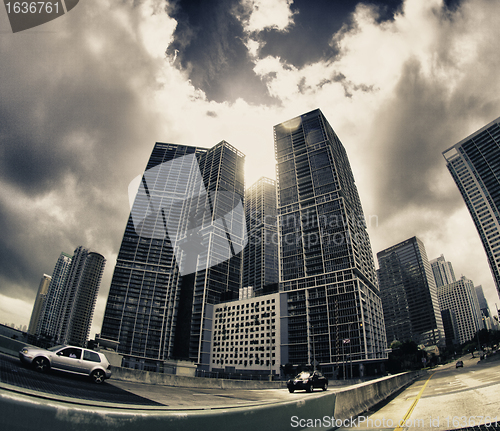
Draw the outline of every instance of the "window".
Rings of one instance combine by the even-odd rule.
[[[84,350],[83,360],[95,362],[101,362],[100,356],[95,352]]]

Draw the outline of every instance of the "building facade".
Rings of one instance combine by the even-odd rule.
[[[488,303],[485,297],[482,285],[480,285],[475,287],[476,292],[481,313],[485,318],[489,318],[492,317],[491,311],[490,311]]]
[[[276,292],[279,280],[278,257],[278,241],[276,207],[276,186],[274,180],[263,177],[245,191],[245,213],[248,235],[248,242],[243,254],[243,269],[242,286],[252,286],[256,295],[262,294],[265,286],[275,286]]]
[[[49,287],[51,280],[51,276],[44,274],[40,282],[31,317],[27,333],[34,336],[37,332],[37,328],[39,328],[42,315],[41,313],[46,300],[47,295]]]
[[[424,245],[416,236],[377,253],[379,265],[378,278],[384,313],[388,344],[395,340],[403,342],[409,340],[428,346],[445,344],[445,337],[434,278]]]
[[[256,297],[252,296],[229,302],[214,305],[213,314],[213,337],[210,367],[210,371],[218,371],[241,374],[280,375],[281,358],[280,353],[280,293],[276,293]]]
[[[473,339],[475,335],[482,327],[482,322],[480,314],[479,305],[473,282],[462,275],[460,280],[447,285],[441,286],[437,289],[439,303],[441,310],[451,310],[456,317],[459,344],[462,344]]]
[[[454,271],[451,262],[446,261],[443,255],[437,258],[430,261],[431,267],[436,285],[438,287],[455,282],[456,280]]]
[[[277,173],[280,276],[280,287],[285,299],[282,322],[282,363],[318,365],[327,376],[344,375],[347,360],[354,364],[354,375],[362,375],[376,369],[387,355],[384,322],[374,266],[373,257],[363,212],[345,148],[319,109],[274,126],[275,155],[277,162]]]
[[[136,368],[159,371],[167,359],[191,360],[208,369],[210,361],[211,327],[211,305],[237,297],[241,281],[242,251],[246,237],[243,203],[244,197],[244,181],[243,177],[244,155],[224,141],[209,149],[156,142],[144,174],[135,189],[131,192],[133,204],[114,270],[100,337],[119,342],[118,352],[125,356],[125,365]]]
[[[59,322],[58,339],[60,343],[84,347],[88,340],[94,311],[101,280],[106,260],[101,254],[89,250],[79,245],[75,251],[72,259],[64,289],[64,294],[62,300],[62,309],[61,318]]]
[[[62,252],[59,257],[54,268],[46,298],[42,308],[40,320],[37,330],[37,334],[47,338],[51,338],[56,339],[58,335],[59,324],[62,313],[62,306],[67,277],[72,259],[72,255]]]
[[[442,153],[447,162],[447,166],[453,178],[456,183],[470,213],[482,242],[497,289],[500,296],[500,162],[500,117],[493,121]]]

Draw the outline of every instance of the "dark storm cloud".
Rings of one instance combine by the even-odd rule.
[[[175,56],[182,68],[188,70],[190,79],[195,86],[205,92],[209,100],[221,101],[233,101],[238,98],[242,98],[251,103],[264,102],[275,102],[268,94],[265,86],[255,74],[243,40],[244,35],[242,25],[232,13],[238,2],[234,0],[208,0],[198,2],[179,0],[172,12],[172,16],[178,21],[173,43],[168,47],[168,53]]]
[[[63,22],[53,25],[59,31],[14,35],[2,34],[0,44],[1,63],[0,68],[0,217],[0,293],[23,298],[32,298],[43,273],[51,274],[60,251],[71,253],[80,244],[107,255],[117,250],[128,210],[127,187],[133,173],[142,168],[158,135],[158,117],[148,110],[147,102],[154,89],[158,65],[131,36],[128,29],[104,17],[95,19],[90,2],[68,16],[66,29]]]
[[[243,42],[245,36],[241,22],[235,16],[244,15],[237,0],[211,0],[199,2],[178,0],[172,10],[172,15],[178,22],[174,41],[168,48],[169,56],[175,56],[182,68],[187,70],[194,85],[204,91],[210,100],[220,101],[233,101],[241,97],[250,103],[276,103],[276,100],[270,97],[265,85],[253,71],[253,65]],[[285,31],[269,29],[262,32],[257,36],[264,44],[258,55],[262,58],[268,55],[279,57],[288,64],[298,67],[322,59],[332,58],[337,52],[336,47],[331,46],[331,37],[349,22],[350,16],[359,2],[355,0],[346,1],[318,0],[312,2],[308,0],[295,0],[290,8],[295,12],[293,25]],[[390,19],[400,5],[401,0],[371,1],[378,6],[381,20]]]

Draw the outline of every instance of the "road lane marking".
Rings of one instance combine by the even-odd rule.
[[[433,376],[436,373],[434,372],[427,380],[420,391],[410,407],[403,418],[399,423],[398,427],[393,430],[395,431],[399,431],[403,429],[402,427],[406,422],[411,415],[418,402],[424,391],[430,380]]]

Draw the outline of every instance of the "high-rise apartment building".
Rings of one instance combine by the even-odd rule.
[[[242,251],[246,238],[243,204],[244,196],[244,155],[227,142],[223,141],[210,149],[163,143],[156,143],[139,185],[132,192],[134,201],[118,256],[111,284],[100,337],[119,342],[118,352],[123,354],[126,365],[142,369],[159,370],[167,359],[188,359],[197,363],[201,369],[209,367],[211,336],[211,305],[236,298],[241,283]]]
[[[431,267],[436,285],[438,287],[455,282],[456,280],[453,268],[451,262],[446,261],[443,255],[437,258],[430,261]]]
[[[72,260],[72,256],[66,253],[62,252],[59,257],[54,268],[52,275],[45,302],[44,302],[41,313],[40,322],[37,329],[37,335],[41,335],[48,338],[52,338],[56,339],[58,335],[59,322],[62,315],[62,305],[68,272]]]
[[[64,289],[62,300],[61,317],[59,323],[58,338],[61,343],[85,347],[88,340],[89,335],[98,292],[106,260],[101,254],[89,250],[79,245],[75,250],[68,273]]]
[[[245,213],[248,236],[248,242],[243,254],[243,286],[253,286],[253,291],[257,296],[263,293],[265,286],[274,286],[270,290],[278,291],[279,272],[278,267],[278,241],[276,207],[276,186],[274,180],[263,177],[245,191]]]
[[[461,344],[473,339],[476,332],[482,328],[479,306],[475,289],[472,281],[462,275],[461,279],[453,283],[438,287],[437,291],[439,303],[441,310],[451,310],[456,317],[458,334],[458,342]]]
[[[389,343],[395,340],[402,341],[413,340],[419,344],[430,345],[444,345],[445,337],[434,278],[424,245],[418,237],[413,237],[377,253],[379,265],[378,278],[384,313],[387,338]]]
[[[277,164],[278,211],[279,223],[280,288],[288,306],[282,312],[282,362],[293,364],[319,364],[325,374],[332,376],[336,372],[346,375],[352,368],[354,376],[380,369],[380,361],[386,357],[386,341],[382,307],[379,295],[372,253],[360,200],[345,149],[321,111],[318,109],[274,126],[275,153]],[[354,365],[345,371],[347,362]]]
[[[40,324],[42,308],[45,303],[46,298],[51,279],[51,276],[44,274],[40,282],[31,317],[30,322],[28,328],[28,334],[35,335]]]
[[[499,295],[500,295],[500,150],[500,117],[483,127],[444,152],[443,155],[447,162],[447,166],[457,185],[471,215],[482,242]]]

